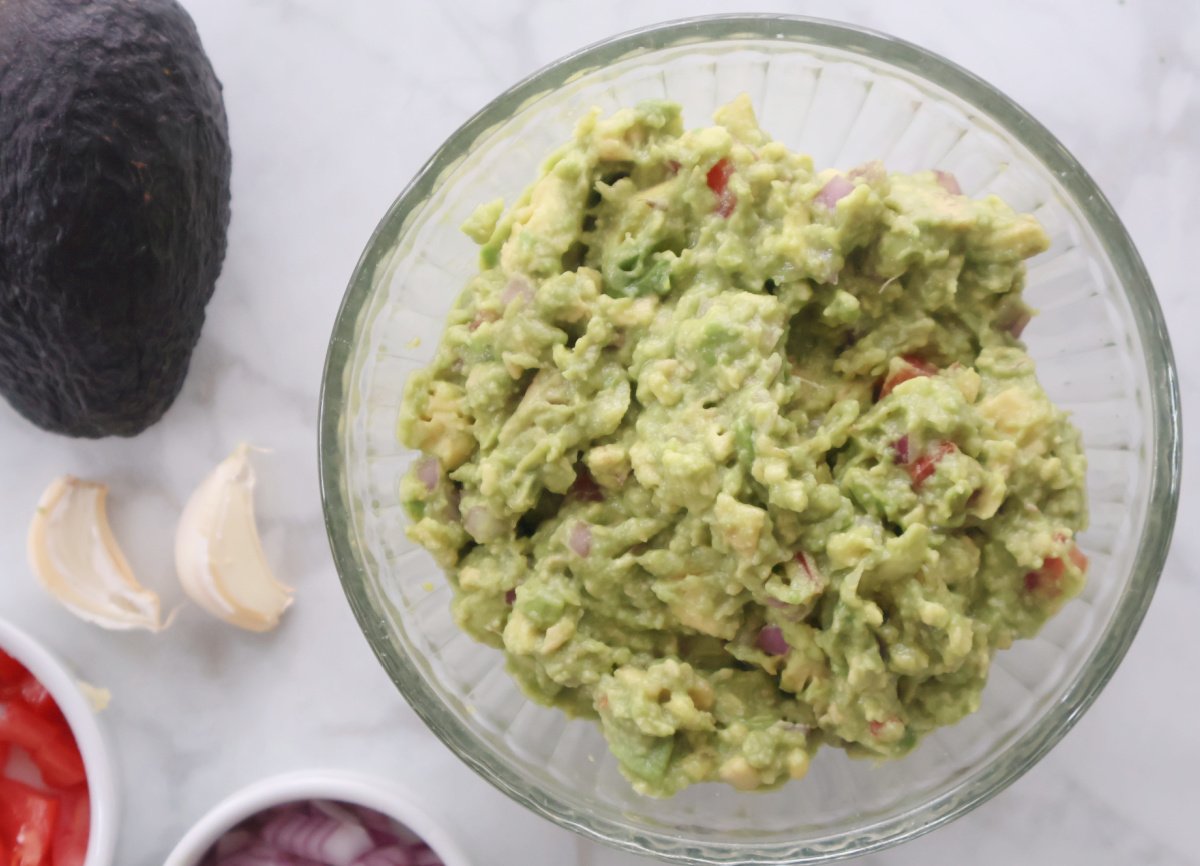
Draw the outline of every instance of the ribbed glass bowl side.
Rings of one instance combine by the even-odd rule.
[[[687,862],[813,862],[859,853],[914,835],[976,804],[1016,777],[1061,737],[1109,677],[1141,619],[1166,553],[1177,495],[1178,411],[1172,362],[1152,288],[1124,231],[1085,174],[1048,134],[998,94],[950,65],[901,42],[822,22],[761,17],[708,19],[630,35],[572,57],[502,96],[453,137],[398,200],[373,237],[353,278],[331,342],[323,395],[321,456],[327,523],[346,593],[377,655],[418,712],[464,760],[516,799],[566,826],[628,848]],[[1042,312],[1025,334],[1050,396],[1073,412],[1087,444],[1092,527],[1081,540],[1092,561],[1089,586],[1039,637],[998,655],[980,712],[934,735],[906,760],[874,767],[829,750],[818,756],[808,780],[768,794],[740,794],[721,786],[701,785],[669,801],[654,801],[632,794],[594,727],[530,703],[505,674],[501,654],[475,644],[453,625],[446,582],[430,558],[406,539],[397,483],[413,458],[396,440],[396,418],[404,380],[433,356],[445,314],[476,266],[476,247],[456,229],[477,204],[497,197],[514,201],[546,154],[569,137],[575,122],[593,104],[607,113],[645,98],[666,97],[683,104],[689,126],[707,122],[714,108],[744,91],[752,96],[764,129],[790,147],[813,154],[816,165],[846,168],[875,157],[900,172],[936,167],[954,172],[968,195],[999,194],[1018,209],[1036,213],[1052,237],[1052,248],[1030,266],[1027,296]]]

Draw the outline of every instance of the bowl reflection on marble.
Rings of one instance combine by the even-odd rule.
[[[920,834],[972,809],[1016,779],[1056,743],[1094,700],[1127,650],[1149,603],[1169,545],[1178,495],[1179,405],[1172,357],[1154,289],[1124,228],[1087,173],[1044,128],[995,89],[935,55],[888,37],[822,21],[772,16],[703,18],[630,33],[560,60],[503,94],[451,136],[391,207],[373,235],[348,288],[331,340],[323,385],[320,452],[326,522],[345,592],[373,649],[403,694],[436,734],[478,773],[519,802],[565,827],[620,847],[681,862],[813,863],[874,850]],[[1092,562],[1088,586],[1035,638],[997,655],[979,712],[931,735],[906,759],[874,767],[830,749],[819,753],[807,778],[770,793],[743,794],[720,785],[700,785],[661,802],[637,796],[620,775],[595,726],[532,704],[504,672],[502,655],[460,634],[449,613],[450,590],[431,559],[406,538],[397,484],[413,458],[396,440],[396,417],[405,378],[432,358],[448,308],[476,267],[476,248],[457,228],[478,203],[501,197],[511,203],[535,174],[543,155],[570,136],[574,122],[593,104],[608,112],[651,96],[681,102],[689,126],[707,121],[714,108],[743,92],[751,94],[764,129],[791,148],[812,154],[817,167],[849,167],[878,157],[894,172],[936,167],[953,172],[968,195],[994,193],[1039,218],[1052,240],[1051,250],[1030,262],[1026,298],[1042,311],[1024,334],[1046,390],[1082,430],[1087,450],[1091,527],[1080,539]]]

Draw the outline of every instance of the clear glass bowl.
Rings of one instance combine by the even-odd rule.
[[[935,55],[893,38],[827,22],[775,16],[702,18],[629,33],[558,61],[501,95],[450,137],[390,208],[371,239],[351,281],[331,339],[323,389],[320,454],[327,527],[345,591],[370,644],[401,691],[434,732],[472,768],[520,803],[572,830],[626,849],[688,863],[813,863],[874,850],[927,831],[978,805],[1016,779],[1054,745],[1089,706],[1122,659],[1144,615],[1165,558],[1176,510],[1180,453],[1179,407],[1173,362],[1159,306],[1144,267],[1115,213],[1083,169],[1043,127],[994,88]],[[709,783],[662,801],[637,796],[620,775],[595,726],[528,702],[503,670],[503,656],[460,633],[449,616],[450,590],[431,559],[406,539],[397,483],[413,457],[396,441],[397,410],[406,376],[431,359],[445,313],[476,266],[476,248],[457,228],[478,202],[518,196],[550,149],[569,138],[576,119],[593,104],[609,112],[649,96],[682,102],[688,126],[707,123],[714,108],[743,91],[751,94],[764,129],[792,148],[813,154],[817,166],[847,167],[880,157],[890,170],[946,169],[974,196],[992,192],[1041,219],[1053,246],[1030,264],[1027,298],[1042,311],[1025,335],[1049,395],[1073,413],[1087,446],[1092,524],[1081,540],[1092,564],[1087,590],[1033,639],[997,655],[980,711],[959,724],[936,733],[907,759],[881,765],[852,760],[834,748],[820,752],[807,779],[770,793],[747,794]]]

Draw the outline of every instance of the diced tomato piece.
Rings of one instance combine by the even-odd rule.
[[[884,723],[879,721],[871,721],[868,726],[871,734],[877,737],[884,727]]]
[[[706,176],[707,184],[714,193],[719,196],[725,191],[729,177],[733,174],[733,168],[730,162],[727,158],[722,158],[711,167]]]
[[[59,812],[52,840],[50,866],[82,866],[86,858],[90,831],[90,800],[87,787],[84,785],[65,791],[60,798]]]
[[[603,491],[596,482],[586,466],[581,465],[576,468],[577,475],[569,490],[568,494],[582,501],[591,502],[603,502],[605,498]]]
[[[83,762],[74,738],[66,724],[42,717],[20,701],[0,701],[0,740],[22,747],[28,753],[41,772],[46,784],[55,787],[71,787],[84,782],[86,778]]]
[[[728,181],[734,170],[732,165],[727,158],[722,158],[709,170],[706,177],[707,185],[719,199],[715,211],[724,218],[728,218],[736,206],[736,195],[728,187]]]
[[[18,681],[26,675],[27,671],[21,663],[0,649],[0,685]]]
[[[666,166],[669,172],[672,176],[677,175],[681,167],[681,163],[673,159],[667,161]]]
[[[1061,591],[1061,581],[1066,568],[1062,559],[1058,557],[1046,557],[1041,568],[1027,573],[1024,578],[1024,585],[1026,590],[1032,593],[1039,593],[1051,597],[1059,595]]]
[[[1089,565],[1088,557],[1081,551],[1077,545],[1073,545],[1068,553],[1068,557],[1075,566],[1081,571],[1086,572]]]
[[[56,702],[44,685],[30,674],[20,686],[19,694],[24,703],[40,715],[46,718],[54,720],[66,725],[66,720]]]
[[[944,457],[957,449],[955,444],[950,441],[940,441],[928,452],[906,465],[914,489],[919,489],[927,479],[933,475],[937,465]]]
[[[900,357],[904,363],[897,371],[887,376],[880,389],[879,399],[886,397],[900,384],[915,378],[933,376],[937,374],[938,368],[934,365],[912,354],[905,354]]]
[[[1066,570],[1066,563],[1061,557],[1052,556],[1044,558],[1042,568],[1027,573],[1024,578],[1025,590],[1054,598],[1061,593],[1061,583]],[[1078,569],[1085,572],[1088,567],[1088,559],[1074,543],[1067,553],[1067,559]]]
[[[11,746],[8,742],[0,741],[0,778],[4,775],[7,764],[10,756]]]
[[[58,803],[56,798],[17,781],[0,777],[0,837],[7,839],[12,847],[11,866],[48,866],[51,842],[58,811]]]

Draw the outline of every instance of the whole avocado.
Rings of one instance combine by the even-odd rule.
[[[47,430],[77,436],[135,435],[159,419],[180,392],[225,253],[230,210],[231,153],[220,86],[187,11],[171,0],[0,0],[0,392],[20,414]]]

